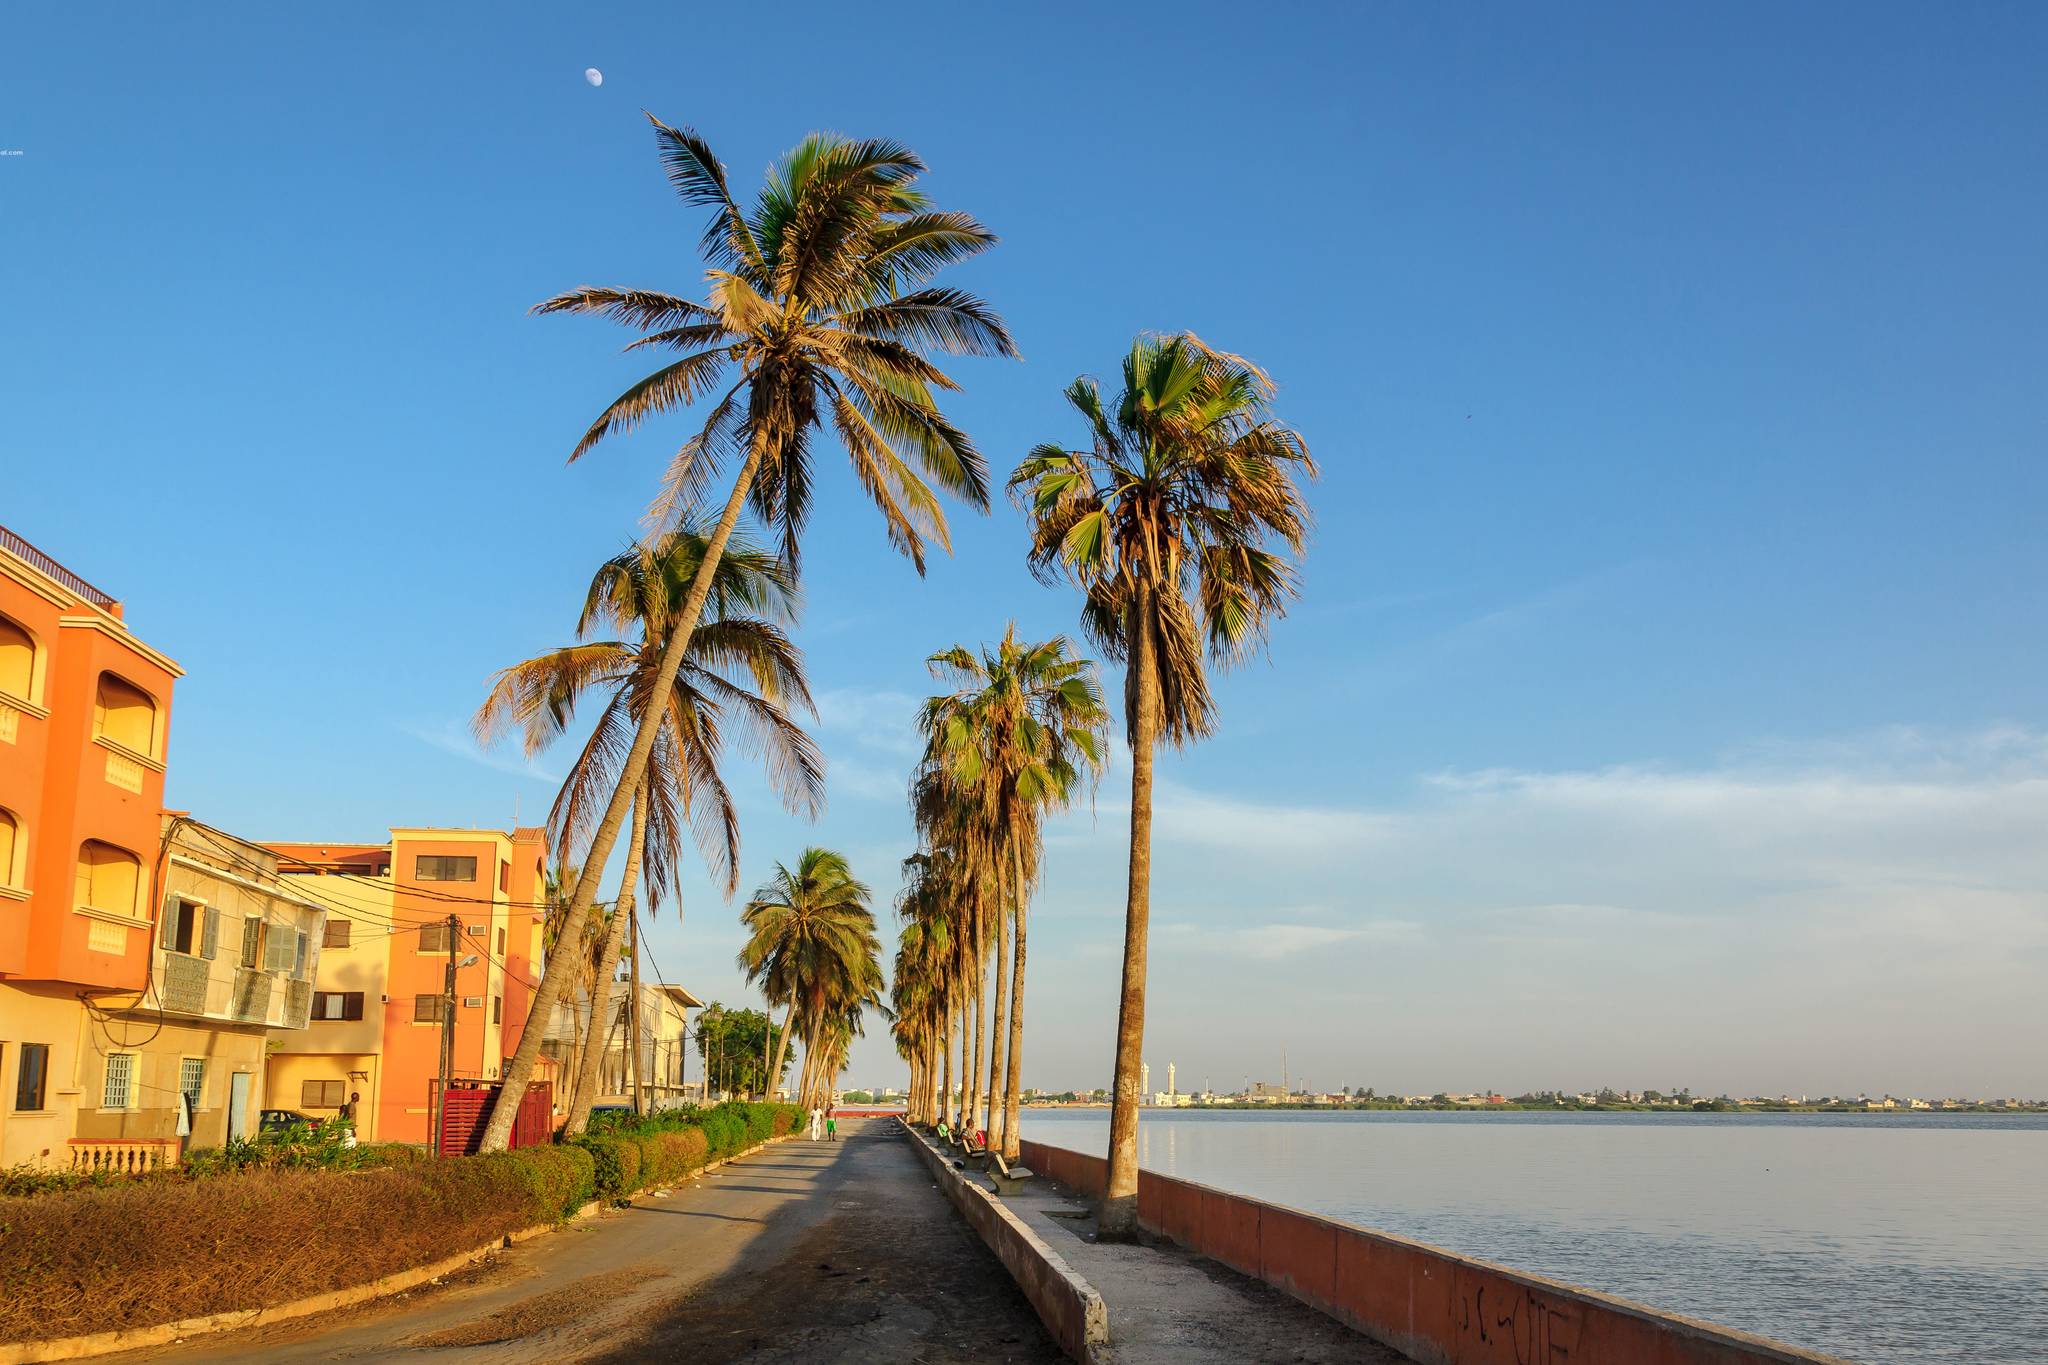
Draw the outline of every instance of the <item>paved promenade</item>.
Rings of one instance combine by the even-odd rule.
[[[839,1143],[784,1142],[714,1171],[667,1196],[571,1226],[502,1253],[487,1266],[435,1288],[341,1313],[105,1359],[244,1365],[322,1361],[553,1362],[714,1361],[766,1365],[891,1361],[957,1365],[1057,1362],[1063,1359],[1006,1273],[934,1188],[892,1120],[849,1121]]]
[[[1097,1242],[1092,1204],[1073,1192],[1040,1179],[1002,1201],[1101,1295],[1108,1310],[1112,1365],[1237,1365],[1241,1362],[1272,1361],[1301,1365],[1407,1365],[1408,1358],[1352,1331],[1279,1291],[1169,1243],[1111,1244]]]

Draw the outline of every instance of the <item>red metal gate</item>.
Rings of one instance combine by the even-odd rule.
[[[502,1081],[454,1080],[448,1083],[445,1097],[436,1094],[440,1118],[436,1152],[441,1155],[476,1153],[502,1086]],[[552,1140],[552,1086],[548,1081],[536,1081],[527,1086],[508,1144],[513,1148],[546,1144]],[[430,1090],[439,1092],[439,1080],[430,1082]]]

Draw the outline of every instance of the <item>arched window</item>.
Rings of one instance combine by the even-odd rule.
[[[95,703],[95,734],[134,752],[155,758],[156,707],[149,695],[111,673],[101,673]]]
[[[19,623],[0,615],[0,693],[25,701],[36,702],[38,653],[34,637]]]
[[[25,885],[25,843],[18,818],[10,811],[0,807],[0,883],[19,889]]]
[[[87,840],[80,846],[76,876],[76,905],[138,918],[140,911],[138,900],[141,883],[141,866],[139,858],[129,851],[95,840]]]

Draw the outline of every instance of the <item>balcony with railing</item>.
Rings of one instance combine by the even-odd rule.
[[[118,600],[93,585],[6,527],[0,525],[0,549],[23,561],[70,592],[91,604],[116,616],[121,613]]]
[[[68,1144],[72,1170],[81,1174],[138,1176],[176,1165],[180,1157],[177,1138],[164,1139],[70,1139]]]

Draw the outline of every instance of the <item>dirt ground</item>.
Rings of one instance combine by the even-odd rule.
[[[108,1359],[232,1365],[433,1360],[439,1365],[539,1365],[573,1362],[915,1362],[921,1365],[1047,1365],[1064,1359],[1009,1276],[935,1189],[892,1120],[850,1121],[838,1143],[783,1142],[696,1179],[684,1187],[523,1244],[439,1286],[317,1318],[208,1337]]]
[[[812,1365],[816,1362],[917,1362],[921,1365],[1020,1365],[1065,1360],[1006,1271],[939,1195],[889,1121],[875,1121],[843,1140],[850,1176],[833,1202],[833,1211],[773,1265],[741,1267],[666,1304],[640,1334],[593,1360],[616,1363],[659,1360],[734,1362],[739,1365]]]

